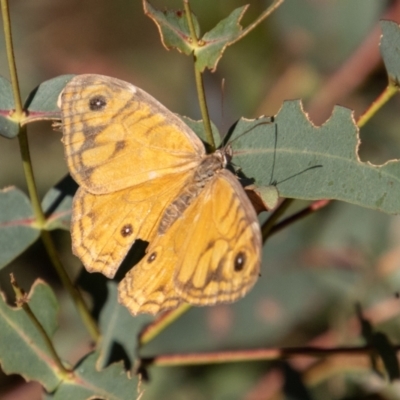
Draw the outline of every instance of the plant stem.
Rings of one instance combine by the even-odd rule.
[[[285,198],[282,202],[271,215],[264,223],[261,228],[263,240],[263,243],[265,243],[267,239],[270,235],[271,231],[273,228],[278,219],[284,214],[293,201],[293,199],[291,199]]]
[[[37,228],[41,230],[45,227],[46,219],[41,206],[34,176],[27,134],[27,127],[20,125],[18,137],[21,156],[24,174],[27,185],[30,198],[32,204],[36,222]]]
[[[302,210],[292,215],[280,222],[275,225],[270,229],[269,236],[271,236],[297,221],[298,221],[328,205],[332,200],[317,200]]]
[[[72,299],[84,324],[92,339],[97,343],[100,337],[99,329],[88,308],[79,290],[75,287],[62,264],[57,252],[50,234],[48,230],[41,230],[41,237],[45,246],[46,250],[53,265],[62,283]]]
[[[245,362],[261,360],[267,361],[275,360],[279,360],[296,357],[302,357],[325,358],[328,356],[363,354],[367,355],[376,351],[374,347],[370,346],[348,347],[339,347],[327,348],[310,346],[308,347],[273,348],[219,352],[179,354],[171,354],[142,358],[141,360],[144,365],[169,366],[217,364],[235,362]],[[400,350],[400,346],[393,346],[393,350]]]
[[[212,151],[215,151],[216,147],[212,132],[211,124],[207,105],[204,87],[203,77],[201,71],[198,70],[196,62],[196,57],[195,52],[193,52],[194,68],[196,87],[200,109],[201,111],[206,137],[207,141],[210,146]],[[191,12],[189,4],[189,0],[184,0],[183,3],[187,19],[191,37],[193,44],[194,49],[199,46],[198,39],[195,30]]]
[[[144,345],[153,340],[156,336],[177,319],[183,314],[191,308],[190,304],[185,303],[180,306],[176,309],[162,315],[156,320],[142,331],[139,337],[139,345]]]
[[[43,212],[38,195],[33,172],[29,149],[28,140],[26,132],[26,126],[22,126],[18,135],[23,166],[25,177],[27,184],[30,197],[33,207],[37,225],[41,232],[41,237],[45,246],[48,255],[62,283],[70,295],[78,311],[85,326],[93,340],[97,342],[100,335],[96,324],[91,315],[89,310],[86,305],[83,298],[77,288],[75,288],[59,258],[53,241],[49,232],[45,228],[46,219]]]
[[[283,0],[274,0],[274,1],[254,22],[249,25],[244,29],[241,32],[231,43],[230,41],[230,45],[240,40],[245,36],[257,26],[273,12],[285,1]]]
[[[391,97],[392,97],[398,92],[399,88],[394,85],[389,83],[385,89],[371,105],[364,113],[364,114],[360,116],[357,122],[357,126],[360,128],[364,126],[377,112],[383,105],[389,101]]]
[[[46,231],[46,218],[42,209],[35,181],[30,153],[26,126],[20,124],[18,137],[24,173],[26,182],[36,221],[36,226],[41,232],[41,236],[50,259],[67,291],[68,291],[74,302],[83,321],[93,340],[97,341],[99,338],[99,331],[81,295],[73,285],[64,268],[59,258],[53,241],[48,231]],[[14,98],[15,104],[15,112],[13,115],[16,121],[20,122],[23,118],[23,110],[19,88],[18,79],[14,54],[9,11],[7,0],[1,0],[1,5],[7,53]]]
[[[3,25],[5,40],[7,57],[13,90],[14,99],[15,107],[15,116],[18,121],[22,118],[23,114],[23,108],[20,94],[18,78],[16,69],[16,65],[13,45],[12,42],[12,35],[8,2],[7,0],[1,0],[1,6]]]
[[[19,287],[12,273],[10,276],[11,280],[11,284],[15,294],[16,298],[16,302],[17,306],[22,308],[28,317],[35,326],[41,335],[45,343],[49,350],[59,372],[62,377],[63,378],[67,377],[72,372],[65,368],[60,359],[56,351],[50,338],[40,322],[32,311],[29,305],[27,297],[23,290]]]

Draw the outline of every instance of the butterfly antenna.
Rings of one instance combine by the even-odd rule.
[[[226,142],[230,142],[224,145],[231,144],[238,139],[252,131],[254,129],[258,127],[258,126],[267,125],[274,123],[274,116],[270,116],[272,117],[264,117],[271,119],[268,121],[262,121],[260,122],[243,132],[239,135],[230,141],[228,139],[237,123],[234,124],[226,136],[225,139],[227,139]]]
[[[222,78],[221,83],[221,119],[223,127],[224,127],[225,123],[224,116],[224,109],[225,91],[225,78]]]
[[[278,182],[274,181],[275,182],[275,186],[284,182],[290,179],[300,175],[310,170],[323,167],[323,165],[315,165],[310,167],[309,167],[305,169],[304,170],[290,176]]]

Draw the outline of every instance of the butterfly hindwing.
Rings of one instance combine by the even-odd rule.
[[[100,272],[111,279],[136,239],[151,241],[156,234],[160,218],[165,209],[181,190],[188,178],[188,174],[179,174],[172,179],[164,177],[124,190],[102,195],[93,195],[80,187],[74,198],[71,226],[72,243],[73,253],[79,257],[86,268],[90,272]]]
[[[146,256],[129,272],[121,283],[119,300],[134,314],[145,312],[154,314],[169,308],[182,301],[197,305],[208,305],[223,302],[231,302],[243,296],[254,284],[259,274],[261,254],[261,238],[256,214],[249,200],[235,176],[224,169],[214,177],[205,187],[201,193],[185,211],[181,217],[175,221],[164,235],[157,236],[149,246]]]
[[[190,224],[191,229],[187,230],[181,229],[173,234],[171,239],[176,249],[180,249],[179,260],[175,270],[174,279],[176,291],[184,301],[197,305],[207,305],[219,303],[232,302],[245,295],[255,283],[259,275],[261,258],[262,242],[257,216],[252,205],[236,177],[230,172],[224,169],[218,173],[183,216],[180,225],[185,226]]]

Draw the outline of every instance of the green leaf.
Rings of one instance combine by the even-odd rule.
[[[160,11],[156,9],[147,1],[143,0],[144,13],[153,20],[159,30],[162,42],[165,48],[170,49],[176,48],[179,51],[187,55],[193,52],[192,42],[186,16],[184,10],[170,10]],[[200,34],[200,30],[197,17],[192,12],[196,35],[198,38]]]
[[[26,195],[21,191],[13,186],[0,191],[0,269],[6,265],[19,255],[27,248],[38,238],[40,233],[38,229],[34,226],[35,220],[30,202]]]
[[[362,311],[360,304],[356,304],[356,310],[357,318],[361,326],[361,334],[367,345],[372,347],[375,351],[369,354],[372,369],[380,375],[381,374],[378,368],[377,359],[377,354],[381,357],[384,366],[391,382],[392,381],[400,377],[400,373],[399,364],[397,359],[396,350],[386,335],[381,332],[375,332],[372,325],[369,320],[364,317]]]
[[[25,124],[38,120],[55,119],[60,119],[60,111],[57,104],[58,98],[65,85],[71,80],[74,75],[62,75],[42,83],[30,93],[25,103],[24,108],[27,112],[27,116],[23,122]]]
[[[11,84],[8,80],[1,76],[0,77],[0,135],[1,135],[7,138],[12,138],[18,135],[19,129],[19,125],[14,121],[8,117],[10,113],[14,110],[14,102],[12,88]]]
[[[184,116],[181,116],[181,118],[184,122],[184,123],[190,127],[203,142],[207,145],[207,139],[206,137],[204,125],[202,120],[196,121]],[[218,129],[212,121],[211,122],[211,127],[214,140],[216,148],[217,147],[219,147],[221,143],[221,136]]]
[[[46,230],[60,229],[69,230],[70,224],[72,200],[78,186],[69,174],[59,182],[59,183],[49,190],[43,199],[42,203],[42,207],[45,213],[47,221]]]
[[[324,199],[335,199],[394,214],[400,212],[400,162],[396,160],[389,161],[384,165],[376,166],[368,162],[362,163],[358,156],[359,136],[351,111],[342,107],[335,107],[332,115],[326,123],[316,128],[308,119],[302,108],[300,101],[285,101],[273,124],[267,119],[249,120],[241,119],[232,132],[231,139],[234,152],[233,162],[242,169],[248,178],[253,178],[257,186],[269,186],[271,181],[271,170],[280,195],[284,197],[309,200]]]
[[[374,333],[371,345],[372,345],[382,359],[385,369],[389,377],[390,381],[393,381],[400,378],[400,373],[399,364],[397,358],[397,352],[395,347],[391,343],[387,336],[381,332]]]
[[[62,382],[57,389],[53,396],[54,400],[67,400],[71,399],[76,400],[98,399],[113,400],[129,400],[136,398],[138,379],[129,377],[123,367],[123,363],[117,363],[110,366],[103,370],[99,371],[96,368],[96,363],[97,353],[91,353],[83,360],[78,364],[74,370],[74,375],[70,380]]]
[[[249,5],[245,5],[236,9],[226,18],[222,20],[210,31],[205,34],[201,39],[201,46],[196,49],[195,48],[196,64],[197,69],[202,72],[206,68],[215,71],[218,62],[226,48],[236,40],[242,31],[242,27],[239,23]]]
[[[13,110],[14,108],[14,101],[11,83],[5,78],[1,76],[0,77],[0,110]]]
[[[274,209],[277,205],[279,200],[279,195],[280,195],[278,190],[275,185],[271,185],[269,186],[264,186],[256,187],[254,188],[254,192],[261,198],[264,204],[264,206],[266,210],[270,210]]]
[[[99,322],[100,329],[102,333],[102,339],[98,349],[99,357],[97,363],[99,369],[107,365],[110,359],[115,359],[113,352],[117,347],[124,352],[132,364],[136,357],[136,351],[138,346],[137,339],[139,334],[143,327],[155,318],[145,315],[134,317],[130,314],[127,308],[118,303],[117,296],[118,298],[117,284],[112,281],[107,281],[108,294],[107,301],[100,315]]]
[[[39,382],[49,391],[54,390],[60,381],[60,377],[58,376],[54,367],[54,362],[49,350],[41,334],[23,309],[19,308],[14,308],[7,305],[3,293],[0,293],[0,330],[1,334],[0,347],[0,361],[3,371],[7,374],[17,373],[23,376],[27,381],[34,380]],[[44,282],[37,280],[32,287],[29,297],[29,305],[32,311],[43,327],[50,338],[53,335],[57,327],[56,319],[58,311],[58,305],[54,294],[49,286]]]
[[[400,86],[400,29],[399,25],[395,22],[391,21],[380,21],[380,25],[383,33],[380,44],[380,49],[383,60],[388,74],[389,80],[391,82],[397,86]]]

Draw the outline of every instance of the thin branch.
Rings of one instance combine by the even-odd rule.
[[[240,40],[250,32],[262,22],[284,2],[284,0],[275,0],[258,18],[244,29],[241,31],[240,35],[237,36],[234,41],[231,42],[230,45]]]
[[[317,200],[302,210],[294,214],[273,226],[269,234],[270,236],[280,231],[290,225],[318,211],[328,205],[332,200]]]
[[[12,38],[12,34],[10,18],[8,0],[1,0],[1,6],[3,25],[5,40],[7,56],[14,98],[15,110],[14,116],[18,120],[22,118],[23,114],[23,108],[20,94],[19,85],[16,67],[15,57],[13,43]]]
[[[283,215],[294,200],[292,199],[285,198],[282,202],[275,210],[271,215],[264,223],[261,228],[262,235],[263,239],[263,243],[265,243],[267,239],[270,235],[273,228],[278,219]]]
[[[80,291],[74,286],[63,265],[59,257],[50,234],[47,230],[41,230],[41,236],[47,252],[52,263],[63,285],[71,297],[85,326],[93,340],[97,343],[100,338],[100,333],[98,327],[89,310],[84,300]]]
[[[168,312],[162,315],[152,323],[149,325],[140,333],[138,341],[139,341],[139,345],[144,345],[152,340],[167,327],[171,324],[183,314],[191,308],[190,304],[185,303],[180,306],[176,309]]]
[[[202,116],[205,132],[206,137],[207,141],[210,146],[212,151],[214,151],[216,147],[212,132],[211,124],[207,105],[204,87],[203,77],[201,72],[197,69],[196,57],[193,53],[194,67],[194,71],[195,77],[196,87],[200,109]],[[189,3],[189,0],[184,0],[183,3],[193,44],[193,48],[198,46],[198,39],[195,30],[191,11]]]
[[[141,359],[142,365],[168,366],[218,364],[222,363],[241,362],[255,361],[260,360],[267,361],[278,360],[297,357],[320,358],[324,358],[328,356],[351,355],[357,354],[368,355],[377,351],[373,346],[338,347],[326,348],[309,346],[311,347],[270,348],[272,349],[258,349],[239,351],[213,352],[205,353],[169,354],[152,357],[146,357]],[[396,351],[400,350],[400,345],[392,347]]]
[[[398,92],[399,88],[395,85],[389,84],[384,90],[370,106],[359,118],[357,122],[358,127],[360,128],[366,124],[378,111],[385,104]]]

